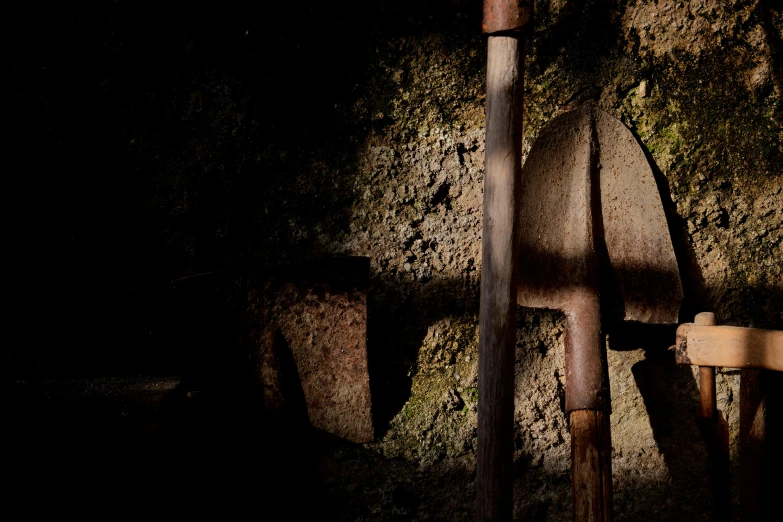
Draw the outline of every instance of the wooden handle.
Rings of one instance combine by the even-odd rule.
[[[516,327],[517,261],[517,218],[519,175],[521,169],[522,81],[523,40],[508,36],[490,36],[488,40],[487,98],[486,118],[487,122],[482,242],[482,267],[480,305],[478,444],[477,459],[477,521],[510,521],[512,514],[512,486],[514,371]]]
[[[578,522],[610,522],[612,518],[612,488],[610,414],[611,409],[606,354],[605,337],[601,329],[599,300],[597,294],[591,299],[584,299],[577,311],[566,311],[565,361],[566,379],[566,408],[569,413],[571,440],[571,465],[573,508],[573,521]]]
[[[572,472],[573,517],[574,522],[609,522],[613,521],[612,504],[611,442],[609,414],[601,411],[589,410],[577,410],[570,413],[571,452]]]

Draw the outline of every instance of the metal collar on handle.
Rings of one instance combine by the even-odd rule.
[[[485,0],[483,6],[483,16],[482,29],[483,33],[491,35],[497,33],[518,32],[522,30],[532,18],[532,0]]]

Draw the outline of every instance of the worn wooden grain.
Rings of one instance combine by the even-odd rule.
[[[715,371],[714,367],[702,366],[699,369],[700,385],[700,414],[702,418],[709,419],[714,418],[717,412],[716,393]],[[708,312],[703,312],[696,315],[693,323],[703,326],[714,326],[716,322],[714,313]]]
[[[687,323],[679,326],[677,332],[678,341],[676,349],[678,363],[704,366],[738,368],[756,368],[783,371],[783,331],[768,330],[725,326],[706,326]]]
[[[715,368],[703,366],[699,368],[699,378],[700,382],[699,386],[700,394],[700,416],[707,419],[711,419],[715,417],[717,409],[716,396]]]
[[[522,61],[524,54],[522,40],[507,36],[491,36],[488,40],[487,99],[486,117],[487,121],[482,243],[482,268],[480,314],[479,395],[477,475],[477,519],[481,521],[511,520],[512,510],[513,405],[514,389],[514,356],[516,320],[517,262],[517,232],[518,180],[521,161]]]
[[[731,482],[728,425],[721,412],[717,410],[717,400],[715,368],[710,366],[699,366],[700,409],[699,413],[700,417],[699,421],[708,451],[710,472],[712,484],[713,518],[716,522],[731,521],[731,505],[730,486]],[[693,324],[701,326],[714,326],[718,323],[713,312],[703,312],[696,315]]]
[[[592,410],[577,410],[570,413],[571,452],[572,470],[573,519],[577,522],[608,522],[613,519],[612,506],[612,490],[611,445],[609,415],[604,412]]]

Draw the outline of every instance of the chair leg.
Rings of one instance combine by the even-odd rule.
[[[728,426],[726,421],[717,409],[715,368],[699,366],[700,384],[700,406],[699,419],[707,447],[713,494],[714,521],[731,521],[731,482]],[[716,322],[714,313],[704,312],[696,315],[694,323],[698,325],[714,326]]]
[[[766,440],[767,409],[764,385],[764,371],[755,369],[741,369],[740,394],[740,475],[741,479],[740,498],[742,509],[741,522],[754,522],[763,520],[763,501],[761,487],[765,464],[764,447]]]
[[[699,366],[700,386],[700,416],[705,419],[714,419],[717,414],[716,387],[715,372],[714,367]]]

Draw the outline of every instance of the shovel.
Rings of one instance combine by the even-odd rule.
[[[610,402],[604,327],[609,321],[623,320],[658,324],[677,322],[682,290],[678,268],[656,182],[645,155],[629,130],[620,121],[589,105],[555,118],[537,139],[522,170],[519,216],[519,260],[518,305],[562,310],[566,318],[565,341],[566,409],[570,422],[574,521],[612,521]]]

